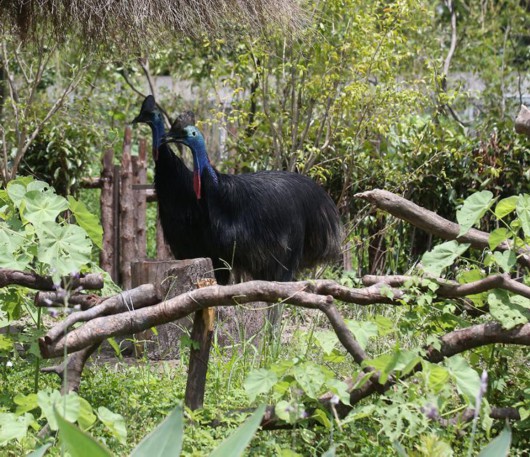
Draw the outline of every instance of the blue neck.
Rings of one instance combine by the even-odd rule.
[[[216,186],[218,183],[218,178],[216,173],[211,164],[207,153],[205,144],[204,140],[200,139],[193,142],[190,142],[189,146],[192,152],[194,160],[194,171],[198,173],[201,177],[205,170],[212,179]]]
[[[159,113],[154,113],[152,123],[150,125],[152,132],[152,145],[154,154],[159,149],[162,139],[165,133],[165,128],[164,123],[162,117]]]

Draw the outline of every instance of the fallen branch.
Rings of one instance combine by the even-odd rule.
[[[60,288],[71,290],[80,288],[91,290],[102,289],[104,284],[103,281],[103,275],[99,274],[88,274],[84,276],[63,278],[59,284],[55,284],[52,278],[48,276],[43,276],[33,273],[16,270],[0,268],[0,288],[12,285],[16,285],[38,290],[49,291],[54,291]]]
[[[34,304],[38,307],[63,307],[66,305],[69,307],[79,306],[84,310],[94,307],[102,301],[102,297],[94,294],[77,294],[69,296],[65,291],[58,292],[50,291],[40,291],[35,296]]]
[[[496,288],[503,289],[530,299],[530,287],[518,281],[511,278],[509,274],[499,274],[489,276],[480,280],[462,284],[454,281],[436,278],[432,279],[440,286],[436,291],[437,296],[444,298],[459,298],[471,295],[479,294]],[[364,285],[386,284],[390,287],[398,287],[402,286],[408,281],[412,281],[414,277],[408,276],[380,276],[368,275],[361,278]]]
[[[85,322],[98,317],[113,314],[117,314],[138,309],[158,303],[161,299],[156,295],[155,286],[150,284],[145,284],[134,289],[122,292],[117,295],[107,299],[98,305],[87,310],[71,314],[61,322],[52,328],[44,338],[47,344],[50,344],[62,335],[66,333],[68,329],[78,322]]]
[[[356,194],[354,197],[369,201],[370,203],[400,219],[404,220],[419,228],[446,240],[456,240],[461,243],[469,243],[472,247],[480,249],[489,249],[489,233],[474,229],[470,229],[466,234],[459,236],[460,229],[460,225],[450,221],[402,197],[387,191],[379,189],[372,190]],[[527,267],[530,267],[530,251],[527,246],[525,249],[519,249],[517,258],[518,262]],[[503,242],[494,250],[501,251],[512,250],[511,244],[507,242]]]

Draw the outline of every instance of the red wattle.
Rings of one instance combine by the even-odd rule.
[[[198,200],[201,199],[201,179],[199,173],[196,171],[194,171],[193,181],[194,189],[195,192]]]

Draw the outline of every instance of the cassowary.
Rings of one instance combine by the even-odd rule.
[[[194,125],[192,113],[176,120],[164,141],[184,144],[191,149],[194,164],[193,177],[193,187],[195,199],[204,213],[205,233],[212,241],[212,258],[222,259],[232,266],[235,272],[248,274],[254,279],[284,281],[292,280],[297,271],[328,261],[336,260],[339,254],[340,232],[340,222],[337,208],[326,192],[308,177],[285,171],[266,171],[234,175],[220,173],[210,164],[203,135]]]
[[[201,215],[202,211],[196,198],[193,185],[193,173],[189,170],[180,157],[176,156],[167,144],[161,143],[165,130],[162,114],[156,105],[154,97],[150,95],[146,97],[142,105],[140,113],[133,121],[133,123],[144,123],[150,126],[152,133],[152,140],[153,156],[155,163],[155,188],[157,196],[161,224],[164,236],[172,252],[176,259],[184,259],[211,256],[211,248],[209,239],[203,236],[205,224]]]

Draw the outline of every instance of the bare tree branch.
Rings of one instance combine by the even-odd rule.
[[[459,224],[449,221],[433,212],[419,206],[409,201],[402,197],[387,191],[379,189],[372,190],[356,194],[354,197],[369,201],[370,203],[400,219],[404,220],[415,226],[446,240],[456,240],[462,243],[469,243],[473,247],[481,249],[489,248],[489,233],[472,229],[462,236],[458,236],[460,229]],[[518,250],[518,262],[527,267],[530,267],[530,249],[527,248]],[[512,249],[511,244],[507,242],[503,242],[495,250],[504,251]]]
[[[53,278],[46,276],[41,276],[33,273],[16,270],[0,268],[0,288],[12,285],[17,285],[39,290],[52,291],[56,290],[57,286],[62,288],[71,290],[80,287],[91,290],[99,289],[103,288],[103,276],[100,274],[89,274],[76,278],[64,278],[59,285],[53,283]]]

